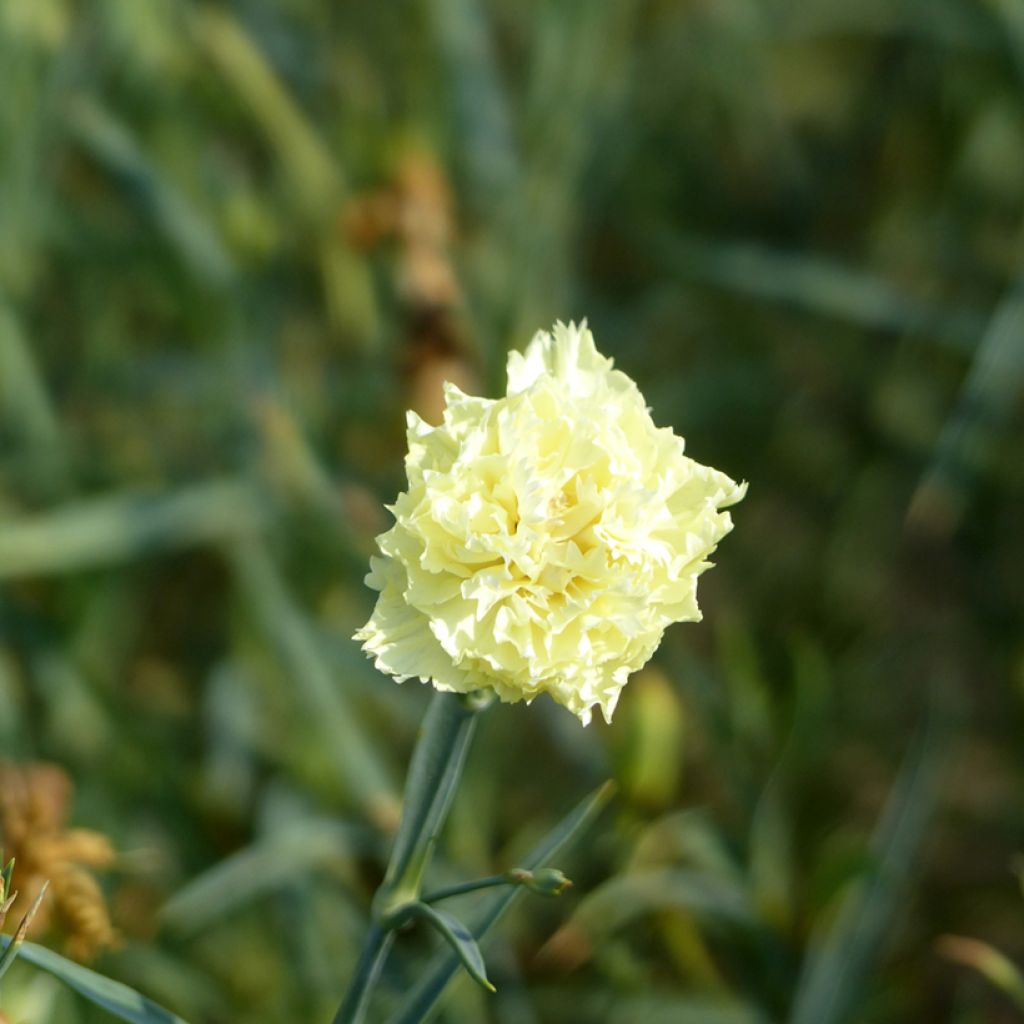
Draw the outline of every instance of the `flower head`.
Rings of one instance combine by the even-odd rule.
[[[697,577],[709,566],[708,557],[733,524],[724,508],[742,499],[746,487],[684,455],[684,439],[654,424],[635,383],[597,352],[589,329],[557,323],[552,333],[538,332],[524,353],[509,355],[507,396],[497,401],[471,397],[446,384],[444,422],[436,428],[408,413],[407,489],[391,508],[396,524],[377,539],[382,557],[373,557],[366,583],[380,593],[372,617],[356,635],[381,670],[401,681],[415,676],[443,691],[493,690],[503,702],[528,701],[545,692],[588,723],[594,704],[609,721],[627,677],[648,662],[669,623],[701,619],[696,599]]]

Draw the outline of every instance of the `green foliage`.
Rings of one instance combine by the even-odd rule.
[[[398,792],[429,695],[379,677],[350,638],[372,606],[361,577],[401,478],[403,411],[448,375],[491,388],[508,350],[557,318],[583,318],[693,455],[751,483],[715,570],[701,582],[705,623],[672,628],[654,664],[625,691],[613,725],[585,729],[544,700],[483,715],[424,892],[517,869],[562,867],[575,883],[557,902],[534,899],[491,929],[524,886],[494,886],[444,902],[481,945],[494,996],[463,979],[455,951],[427,926],[402,936],[380,977],[379,1011],[402,1021],[429,1005],[446,1021],[715,1022],[981,1020],[1009,1010],[1024,952],[1024,926],[1011,858],[1024,847],[1024,660],[1021,229],[1024,224],[1024,28],[1017,3],[937,0],[687,3],[680,0],[421,0],[355,5],[316,0],[1,0],[0,22],[0,757],[61,763],[75,780],[74,823],[107,833],[123,854],[106,892],[125,943],[92,966],[197,1024],[330,1021],[355,966],[398,822]],[[77,996],[45,1003],[26,945],[4,980],[1,1005],[12,1019],[87,1024],[107,1018]],[[612,774],[621,793],[603,820],[554,862],[542,838],[577,799]],[[943,958],[941,935],[980,943]]]
[[[119,1019],[135,1024],[186,1024],[181,1018],[157,1005],[122,983],[116,982],[33,943],[17,943],[6,936],[0,936],[0,943],[5,946],[5,955],[19,945],[18,952],[23,960],[53,975],[80,994],[86,999]]]

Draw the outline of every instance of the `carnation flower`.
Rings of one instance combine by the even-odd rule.
[[[471,397],[446,384],[444,422],[435,428],[408,412],[407,488],[391,508],[396,524],[377,539],[382,557],[373,557],[366,583],[380,593],[371,619],[356,635],[379,669],[401,681],[414,676],[442,691],[492,690],[503,702],[529,701],[546,692],[587,723],[596,704],[609,722],[626,679],[652,657],[669,623],[701,619],[696,597],[697,582],[718,542],[733,527],[726,507],[742,499],[746,487],[684,455],[684,441],[669,428],[656,428],[636,384],[597,351],[587,326],[558,323],[552,333],[538,332],[524,353],[509,355],[507,396],[497,401]]]

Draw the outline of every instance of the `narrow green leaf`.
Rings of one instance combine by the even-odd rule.
[[[783,766],[779,765],[771,775],[757,804],[750,829],[750,884],[753,900],[762,918],[783,929],[790,925],[795,905],[795,880],[792,820],[785,791],[785,783],[782,777]]]
[[[987,466],[997,437],[1010,429],[1024,379],[1024,346],[1020,343],[1024,329],[1024,280],[1023,276],[1006,294],[996,308],[975,351],[970,370],[964,382],[955,408],[950,414],[938,439],[931,460],[916,489],[908,517],[913,524],[933,534],[947,535],[958,525],[966,512],[976,479]]]
[[[17,898],[17,892],[4,897],[0,897],[0,929],[2,929],[6,919],[6,915],[10,910]]]
[[[668,864],[684,864],[689,868],[724,881],[734,888],[743,887],[747,878],[746,872],[726,843],[720,829],[706,813],[700,810],[686,809],[666,814],[646,828],[638,838],[628,869],[630,873],[661,868]]]
[[[284,669],[294,680],[296,697],[301,701],[312,726],[317,730],[334,761],[338,778],[345,790],[361,803],[372,820],[383,829],[392,829],[398,814],[398,798],[390,769],[377,748],[368,741],[343,688],[325,657],[315,630],[291,594],[266,545],[257,539],[249,539],[230,548],[229,553],[241,594]]]
[[[227,83],[248,106],[255,123],[266,137],[290,182],[293,197],[311,217],[322,217],[345,193],[345,182],[333,150],[326,146],[250,33],[228,11],[206,5],[197,9],[191,20],[196,42],[210,57]]]
[[[70,503],[52,511],[5,522],[0,537],[0,579],[47,573],[70,572],[133,559],[152,551],[176,549],[238,536],[258,530],[263,525],[265,506],[258,493],[244,482],[230,478],[198,484],[163,494],[125,492]]]
[[[461,149],[461,158],[466,167],[469,201],[482,210],[489,211],[495,195],[514,195],[513,189],[521,188],[522,162],[517,149],[511,106],[502,76],[497,73],[499,63],[495,53],[491,11],[477,0],[440,0],[423,5],[436,35],[439,56],[448,74],[453,96],[453,117],[458,128],[453,137]]]
[[[947,934],[939,940],[938,950],[948,959],[974,969],[1008,997],[1020,1011],[1024,1013],[1024,973],[1004,954],[989,944],[973,938]]]
[[[582,901],[567,927],[582,927],[590,937],[597,940],[641,916],[669,909],[683,910],[702,920],[747,927],[755,925],[755,915],[748,895],[744,888],[702,871],[683,869],[662,869],[615,877],[595,889]]]
[[[73,962],[46,948],[26,941],[21,946],[19,954],[22,959],[53,975],[89,1001],[130,1024],[187,1024],[184,1020],[125,985]],[[13,940],[8,936],[0,935],[0,944],[6,948]]]
[[[658,241],[660,252],[686,275],[723,288],[853,323],[868,329],[926,335],[943,346],[970,353],[984,327],[984,319],[973,310],[920,301],[884,279],[859,270],[847,268],[821,256],[791,253],[754,242],[725,242],[693,236],[663,235]]]
[[[464,924],[450,913],[417,901],[408,907],[408,911],[411,916],[419,918],[429,923],[449,944],[471,977],[487,990],[491,992],[497,991],[487,977],[485,964],[478,945],[472,934]]]
[[[234,280],[235,268],[213,225],[188,199],[148,158],[129,127],[112,112],[91,98],[78,97],[68,107],[68,122],[71,130],[89,151],[122,185],[125,194],[135,198],[179,255],[184,266],[202,282],[216,288],[227,288]]]
[[[36,453],[58,450],[63,439],[58,415],[32,349],[32,344],[14,310],[0,294],[0,413],[29,443]]]
[[[542,839],[522,861],[521,866],[529,870],[540,868],[556,857],[575,837],[592,822],[608,803],[614,791],[614,785],[608,782],[586,797]],[[402,1004],[390,1019],[390,1024],[417,1024],[428,1019],[437,1007],[447,986],[457,971],[461,962],[454,952],[450,951],[439,955],[429,964]],[[497,922],[522,892],[521,886],[496,891],[484,904],[471,923],[470,932],[478,943]]]
[[[195,935],[232,913],[293,883],[296,879],[319,868],[330,866],[336,875],[340,867],[348,874],[351,870],[357,831],[337,821],[313,819],[297,822],[260,840],[220,861],[176,891],[160,910],[160,918],[164,926],[179,936]]]
[[[931,723],[906,756],[873,838],[874,868],[850,892],[831,925],[815,937],[797,986],[790,1024],[840,1024],[850,1018],[865,993],[865,980],[882,944],[887,928],[907,884],[936,799],[936,784],[939,754],[944,745]]]

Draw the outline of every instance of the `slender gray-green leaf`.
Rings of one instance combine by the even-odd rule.
[[[751,823],[750,836],[750,884],[752,899],[762,918],[784,928],[790,925],[795,907],[795,885],[793,828],[780,765],[768,780],[759,800]]]
[[[179,935],[196,934],[233,912],[290,884],[306,873],[328,866],[351,873],[355,830],[341,822],[326,820],[311,820],[298,822],[227,857],[176,891],[160,911],[163,925]]]
[[[5,420],[13,421],[18,432],[37,450],[56,450],[61,445],[62,435],[58,415],[31,348],[31,344],[13,310],[0,295],[0,412]]]
[[[397,815],[397,794],[389,768],[376,748],[367,739],[340,684],[320,649],[318,638],[301,608],[297,605],[265,546],[254,538],[249,539],[230,548],[232,564],[244,598],[285,669],[293,677],[297,699],[301,700],[312,723],[322,734],[335,763],[338,777],[345,789],[361,802],[372,819],[383,828],[392,828]]]
[[[19,950],[19,957],[53,975],[89,1001],[130,1024],[187,1024],[184,1020],[123,984],[73,962],[46,948],[26,941]],[[0,944],[5,948],[11,941],[10,936],[0,935]]]
[[[958,399],[939,437],[929,465],[918,486],[911,505],[910,519],[930,532],[947,533],[958,525],[967,508],[974,481],[989,460],[994,439],[1012,423],[1024,382],[1024,278],[1020,278],[998,304],[980,341]]]
[[[495,988],[487,977],[485,964],[477,942],[465,924],[451,914],[422,902],[416,902],[409,909],[410,914],[427,922],[440,934],[453,950],[472,978],[488,991],[494,992]]]
[[[839,1024],[850,1019],[865,995],[867,975],[881,948],[885,933],[908,883],[936,798],[936,785],[941,745],[935,725],[928,725],[906,756],[873,838],[873,868],[849,893],[834,920],[814,938],[797,987],[790,1024]]]
[[[251,533],[263,526],[265,506],[253,488],[238,480],[224,479],[198,484],[167,493],[126,492],[70,503],[50,512],[3,523],[0,533],[0,579],[47,573],[70,572],[129,560],[150,552],[187,547]]]
[[[887,281],[870,273],[846,267],[820,256],[785,252],[750,241],[726,242],[689,236],[662,237],[660,250],[689,277],[756,298],[782,303],[863,326],[867,329],[926,335],[952,349],[971,352],[984,329],[984,317],[972,310],[949,308],[913,297]]]
[[[751,927],[756,921],[748,892],[740,886],[706,872],[678,868],[649,871],[612,878],[589,894],[580,904],[569,924],[585,929],[588,934],[596,938],[607,935],[638,917],[668,909],[676,909],[686,911],[703,920]]]
[[[431,0],[424,7],[437,41],[439,53],[448,75],[452,94],[452,117],[459,128],[454,137],[460,146],[466,168],[471,201],[486,210],[496,195],[508,195],[521,179],[521,160],[516,145],[508,94],[499,74],[493,39],[492,12],[478,0]]]
[[[1020,1012],[1024,1014],[1024,972],[1005,954],[988,943],[969,937],[957,935],[944,935],[937,944],[938,951],[947,959],[975,970],[1010,999]]]
[[[125,193],[136,198],[180,256],[184,265],[204,283],[217,287],[226,287],[234,279],[234,266],[213,225],[147,157],[128,126],[109,110],[90,98],[79,97],[69,106],[68,119],[71,130],[96,158],[125,186]]]
[[[207,5],[195,9],[191,24],[197,44],[209,55],[226,83],[248,106],[255,124],[266,137],[292,184],[294,198],[313,214],[320,216],[345,192],[345,181],[335,150],[326,146],[250,33],[229,11]]]

